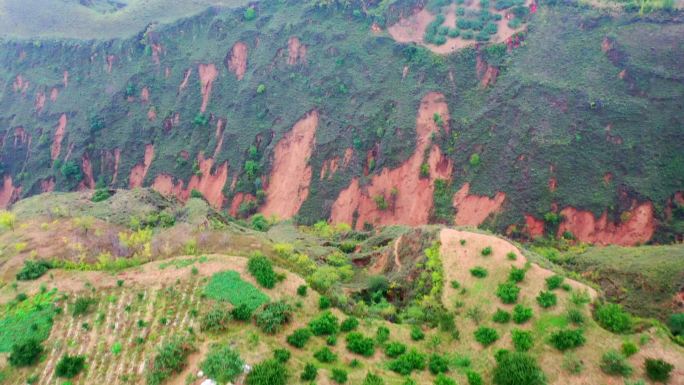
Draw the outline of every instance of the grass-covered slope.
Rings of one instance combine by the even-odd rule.
[[[398,166],[414,152],[416,115],[422,97],[432,91],[444,93],[452,119],[444,125],[451,130],[433,138],[454,165],[451,181],[441,192],[444,201],[435,217],[448,222],[455,212],[449,203],[451,195],[469,181],[472,194],[506,193],[502,216],[489,225],[503,231],[511,223],[522,225],[525,212],[540,218],[553,208],[572,206],[598,214],[608,209],[612,221],[635,202],[654,201],[657,218],[664,219],[667,199],[683,187],[682,115],[683,25],[680,12],[641,14],[599,10],[577,5],[541,4],[530,20],[522,46],[507,51],[468,48],[448,56],[437,56],[427,50],[395,43],[383,30],[373,32],[371,20],[350,9],[315,8],[306,2],[259,2],[254,19],[243,10],[214,9],[168,26],[151,27],[134,38],[97,42],[56,40],[4,42],[0,54],[0,129],[4,130],[0,159],[4,180],[0,203],[51,189],[64,190],[109,185],[114,187],[149,186],[163,173],[174,177],[170,190],[187,187],[193,177],[203,182],[192,184],[206,194],[226,196],[222,206],[228,207],[236,193],[249,193],[262,200],[276,144],[307,113],[316,109],[318,118],[313,150],[307,164],[313,173],[307,195],[298,216],[305,224],[329,217],[332,203],[356,175],[366,184],[365,170],[371,175],[387,167]],[[339,167],[332,177],[320,178],[320,170],[336,157]],[[241,60],[231,61],[232,52],[246,60],[244,77],[237,75]],[[488,86],[481,85],[482,70],[492,66],[498,70],[486,70]],[[200,152],[214,163],[200,162]]]

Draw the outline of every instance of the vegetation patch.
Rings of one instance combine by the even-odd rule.
[[[220,301],[226,301],[237,307],[243,306],[252,311],[269,301],[269,297],[251,284],[241,279],[239,273],[232,271],[225,271],[214,274],[204,289],[205,295],[209,298]]]
[[[52,291],[34,296],[18,303],[12,303],[5,305],[0,314],[0,352],[6,353],[11,351],[13,346],[17,344],[23,344],[30,340],[43,341],[48,338],[51,330],[54,318],[56,314],[53,305],[55,299],[56,289]]]

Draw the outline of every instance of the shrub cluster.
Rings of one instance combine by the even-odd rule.
[[[644,362],[644,366],[646,373],[647,377],[651,380],[657,382],[667,383],[670,378],[671,372],[674,368],[673,365],[661,359],[646,358]]]
[[[526,270],[525,269],[521,269],[514,267],[512,267],[509,273],[509,281],[519,283],[517,282],[522,282],[524,279],[526,274]]]
[[[347,332],[355,330],[358,327],[359,323],[358,319],[354,317],[349,317],[343,321],[340,325],[340,331],[343,332]]]
[[[30,366],[36,363],[43,351],[43,347],[38,339],[31,338],[21,342],[19,342],[13,345],[8,359],[9,364],[15,367],[23,367]]]
[[[265,333],[270,334],[275,334],[286,324],[291,320],[293,308],[290,305],[283,301],[276,301],[278,302],[269,303],[263,306],[255,316],[256,325]]]
[[[215,333],[227,330],[228,325],[232,318],[231,314],[228,310],[224,308],[219,306],[214,306],[211,310],[201,317],[200,322],[200,330],[204,332],[210,332]]]
[[[320,315],[316,318],[310,321],[308,325],[314,335],[318,336],[335,334],[338,330],[339,326],[337,317],[333,315],[331,311],[326,311]]]
[[[201,364],[201,369],[209,377],[220,383],[228,383],[232,381],[243,372],[244,361],[241,359],[240,355],[229,346],[227,345],[213,345],[210,350],[205,359]]]
[[[548,308],[556,305],[557,303],[557,297],[553,292],[547,291],[541,291],[537,297],[536,296],[536,300],[540,307],[544,308]]]
[[[291,334],[286,338],[287,343],[295,347],[302,349],[308,341],[312,335],[311,331],[307,328],[298,328]]]
[[[181,372],[186,365],[188,355],[196,349],[189,338],[183,338],[175,336],[160,346],[157,351],[153,359],[152,364],[146,375],[146,379],[147,385],[159,385],[175,374]]]
[[[553,275],[553,276],[546,278],[546,285],[549,291],[550,290],[554,290],[561,287],[562,284],[564,280],[564,277],[559,275]]]
[[[546,378],[540,367],[535,359],[525,353],[503,351],[496,355],[497,364],[494,369],[492,375],[492,380],[495,385],[546,385]]]
[[[390,370],[391,370],[402,375],[409,375],[415,370],[423,370],[425,367],[425,356],[414,349],[412,349],[402,354],[394,360],[390,362],[388,366]]]
[[[429,359],[428,366],[429,369],[432,374],[436,375],[440,373],[444,373],[449,370],[448,365],[448,360],[443,356],[436,354],[432,354]]]
[[[581,346],[586,342],[582,329],[567,329],[557,331],[551,334],[550,340],[551,344],[559,350],[563,351]]]
[[[605,353],[604,353],[601,359],[600,367],[604,373],[611,375],[619,375],[625,377],[631,376],[633,369],[624,356],[615,350],[611,350]]]
[[[323,363],[331,363],[337,361],[337,355],[332,352],[328,347],[324,347],[314,353],[314,358]]]
[[[492,345],[491,344],[498,340],[499,336],[496,330],[488,327],[481,326],[474,332],[475,340],[484,346]]]
[[[259,253],[254,253],[250,258],[248,264],[248,270],[260,285],[266,288],[272,288],[275,286],[277,279],[276,275],[273,269],[271,261],[265,256]]]
[[[51,262],[43,260],[34,261],[32,260],[26,260],[23,267],[16,275],[16,279],[20,281],[34,280],[39,278],[43,275],[50,269],[53,267]]]
[[[335,382],[341,384],[346,383],[348,378],[348,375],[346,371],[342,369],[337,368],[333,368],[331,372],[331,379]]]
[[[255,365],[247,376],[245,382],[246,385],[286,385],[290,376],[286,367],[280,362],[274,359],[268,359]]]
[[[311,363],[307,363],[305,366],[300,378],[303,381],[314,381],[317,377],[317,370],[316,366]]]
[[[66,354],[60,360],[57,365],[55,369],[55,373],[58,377],[67,378],[74,378],[84,369],[85,365],[85,356],[81,355],[77,355],[73,356]]]
[[[620,305],[616,304],[612,304],[608,303],[598,307],[595,312],[596,321],[604,328],[615,333],[627,333],[632,331],[632,318],[630,314],[624,311]]]
[[[506,283],[499,284],[497,288],[496,295],[500,298],[503,303],[508,304],[512,304],[517,302],[518,296],[520,292],[520,288],[512,282],[504,282]]]
[[[528,307],[519,304],[514,307],[513,311],[512,316],[513,321],[518,324],[522,324],[526,322],[532,318],[533,312],[532,308]]]
[[[384,351],[386,355],[387,356],[391,358],[395,358],[406,352],[407,348],[406,345],[403,344],[399,342],[390,342],[384,346]]]
[[[350,332],[346,337],[347,349],[352,352],[360,355],[368,357],[373,355],[375,351],[375,343],[373,339],[365,336],[358,332]]]
[[[486,268],[480,266],[476,266],[470,270],[471,275],[477,278],[483,278],[487,277],[488,273],[487,269],[484,269]]]
[[[493,321],[497,323],[502,323],[500,324],[508,323],[511,319],[511,315],[510,313],[506,311],[501,309],[497,309],[492,318]]]
[[[529,350],[533,347],[534,343],[532,332],[519,329],[513,329],[511,332],[512,341],[515,349],[520,352],[525,352]]]

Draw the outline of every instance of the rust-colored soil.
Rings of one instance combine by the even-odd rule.
[[[150,99],[150,94],[149,89],[148,87],[144,87],[141,92],[140,98],[142,103],[148,103]]]
[[[62,114],[59,119],[59,121],[54,135],[53,142],[51,148],[51,157],[53,161],[59,157],[61,150],[61,144],[64,137],[68,121],[66,114]]]
[[[650,201],[635,206],[632,210],[623,213],[621,223],[614,223],[609,220],[605,211],[597,220],[591,212],[578,210],[571,207],[565,208],[560,212],[564,219],[559,228],[559,235],[569,230],[579,241],[601,245],[607,245],[611,244],[627,246],[642,244],[650,240],[655,231],[656,223],[654,215],[654,206]]]
[[[217,124],[215,136],[217,143],[214,152],[213,158],[216,159],[222,148],[224,135],[225,123],[226,123],[224,119],[218,119]]]
[[[0,208],[7,208],[11,204],[18,200],[22,190],[21,186],[14,186],[13,183],[12,177],[5,174],[2,185],[0,185]]]
[[[238,80],[242,80],[246,71],[247,67],[248,51],[248,46],[242,42],[238,42],[232,47],[229,60],[227,62],[227,67],[229,71],[233,72],[236,76]]]
[[[182,201],[188,200],[193,189],[202,193],[211,206],[217,209],[222,209],[225,198],[223,194],[223,189],[228,178],[228,163],[224,162],[213,174],[214,158],[205,159],[202,153],[198,154],[199,171],[199,175],[193,175],[187,185],[187,187],[184,187],[184,182],[180,180],[176,182],[173,176],[166,174],[160,174],[156,176],[152,186],[153,189],[164,195],[173,196]]]
[[[55,87],[51,89],[50,96],[50,100],[53,102],[55,102],[57,99],[59,95],[59,90]]]
[[[315,142],[315,134],[317,129],[319,116],[317,110],[308,113],[293,126],[292,130],[285,134],[276,145],[274,150],[273,165],[266,190],[266,203],[259,209],[263,214],[269,216],[273,215],[280,219],[288,219],[294,216],[308,196],[312,173],[309,162]]]
[[[456,214],[454,220],[454,224],[462,226],[478,226],[484,222],[489,216],[500,211],[501,207],[505,200],[506,194],[502,192],[498,192],[492,199],[486,196],[469,195],[470,183],[465,183],[458,192],[454,194],[453,201],[453,206],[456,210]]]
[[[426,95],[421,102],[416,124],[417,138],[416,149],[412,156],[398,168],[391,170],[386,168],[378,175],[373,175],[368,185],[361,186],[358,178],[354,178],[349,186],[340,193],[331,210],[331,222],[353,224],[354,213],[359,214],[355,226],[358,230],[366,223],[377,225],[399,224],[414,225],[427,224],[433,203],[434,179],[450,179],[453,167],[450,161],[442,155],[438,146],[431,144],[431,135],[440,131],[434,120],[434,115],[439,114],[443,121],[449,121],[448,107],[442,94],[433,92]],[[427,150],[428,177],[421,177],[421,167]],[[384,200],[388,207],[384,209],[378,207],[376,200]]]
[[[116,58],[114,55],[109,55],[106,57],[107,67],[107,73],[111,73],[113,64]]]
[[[16,127],[14,130],[14,137],[13,144],[15,148],[17,148],[28,145],[30,142],[31,138],[30,136],[23,127]]]
[[[178,91],[179,93],[186,88],[189,81],[189,79],[192,73],[192,68],[190,68],[184,71],[184,77],[180,85],[179,84],[179,89]]]
[[[83,180],[80,182],[78,187],[79,191],[85,190],[94,189],[95,185],[93,174],[92,165],[88,156],[85,152],[82,157],[82,166]]]
[[[543,220],[535,218],[534,216],[525,213],[526,231],[530,238],[534,238],[539,237],[544,235],[544,224]]]
[[[293,36],[289,38],[288,45],[288,64],[291,65],[302,64],[306,64],[307,47],[301,43],[299,39]]]
[[[129,178],[129,188],[133,189],[134,188],[142,187],[145,177],[153,160],[154,156],[154,146],[151,144],[147,144],[145,148],[144,160],[142,164],[136,164],[131,171]]]
[[[320,174],[320,180],[326,179],[331,179],[337,171],[339,167],[339,157],[335,157],[331,159],[325,160],[322,166]]]
[[[238,216],[240,207],[242,203],[246,203],[256,201],[256,198],[252,195],[248,193],[237,193],[232,200],[229,212],[231,216],[236,217]]]
[[[45,193],[54,191],[55,186],[56,182],[54,177],[48,177],[40,182],[41,188],[41,192]]]
[[[152,122],[156,121],[157,115],[157,113],[155,107],[151,107],[148,111],[147,115],[148,121]]]
[[[119,169],[120,159],[121,152],[119,148],[115,148],[117,149],[114,149],[114,170],[112,180],[112,185],[116,184]]]
[[[44,92],[38,92],[36,96],[35,104],[34,104],[36,111],[37,112],[41,112],[43,109],[45,105],[46,100],[46,96]]]
[[[68,87],[69,73],[68,71],[64,71],[63,74],[63,82],[64,88],[66,88]]]
[[[209,101],[213,84],[218,75],[218,70],[214,64],[200,64],[198,68],[200,80],[201,88],[202,99],[202,103],[200,111],[203,113],[205,112]]]

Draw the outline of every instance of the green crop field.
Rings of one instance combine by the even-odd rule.
[[[241,279],[239,273],[232,271],[225,271],[213,275],[203,291],[207,297],[220,301],[226,301],[237,307],[245,304],[249,309],[253,310],[259,307],[269,301],[269,297],[251,284]]]

